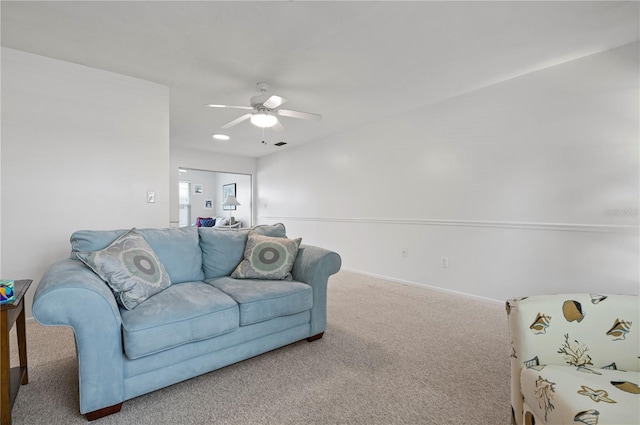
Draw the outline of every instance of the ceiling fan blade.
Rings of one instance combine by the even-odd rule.
[[[270,109],[274,109],[280,106],[286,102],[287,102],[287,99],[280,97],[281,96],[271,95],[264,103],[263,101],[263,106],[266,108]]]
[[[231,108],[236,109],[253,110],[254,108],[250,106],[235,106],[225,105],[211,104],[206,105],[209,107],[220,108]]]
[[[254,114],[249,113],[244,115],[243,115],[227,123],[220,127],[222,129],[226,129],[236,125],[250,118]]]
[[[274,111],[279,115],[289,117],[318,121],[322,120],[322,115],[318,114],[298,111],[288,110],[278,109],[280,110]]]
[[[275,132],[283,132],[286,130],[285,128],[279,120],[271,127]]]

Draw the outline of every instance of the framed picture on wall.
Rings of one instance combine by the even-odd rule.
[[[207,210],[212,210],[213,208],[213,200],[209,199],[206,199],[204,202],[204,209]]]
[[[203,184],[194,184],[194,194],[203,194]]]
[[[223,185],[223,203],[227,198],[229,196],[236,196],[236,183],[233,183],[229,184]],[[228,210],[236,210],[236,206],[234,205],[223,205],[223,210],[227,211]]]

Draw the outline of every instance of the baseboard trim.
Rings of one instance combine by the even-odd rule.
[[[342,270],[353,273],[375,278],[392,282],[394,283],[403,284],[414,286],[445,293],[452,295],[455,295],[477,300],[493,304],[501,305],[505,304],[505,300],[499,300],[467,293],[461,291],[457,291],[439,287],[423,283],[401,279],[394,277],[368,272],[350,268],[342,267]]]
[[[640,226],[634,225],[613,225],[601,224],[571,223],[528,222],[491,221],[469,220],[435,219],[402,219],[380,218],[356,218],[334,217],[270,216],[260,216],[259,221],[264,222],[287,221],[340,223],[391,225],[447,226],[514,229],[574,232],[619,233],[627,233],[632,234],[640,232]]]

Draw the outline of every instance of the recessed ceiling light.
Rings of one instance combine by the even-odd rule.
[[[213,136],[212,137],[217,140],[228,140],[231,138],[228,135],[224,134],[213,134]]]

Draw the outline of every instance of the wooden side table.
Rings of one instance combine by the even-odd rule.
[[[24,296],[33,280],[15,280],[14,287],[16,297],[13,302],[1,305],[0,326],[0,336],[1,342],[0,361],[1,365],[0,372],[1,376],[0,401],[0,425],[11,425],[11,411],[20,386],[28,383],[27,356],[25,320],[24,301]],[[18,347],[20,366],[11,368],[10,367],[9,332],[15,322],[16,324]]]

